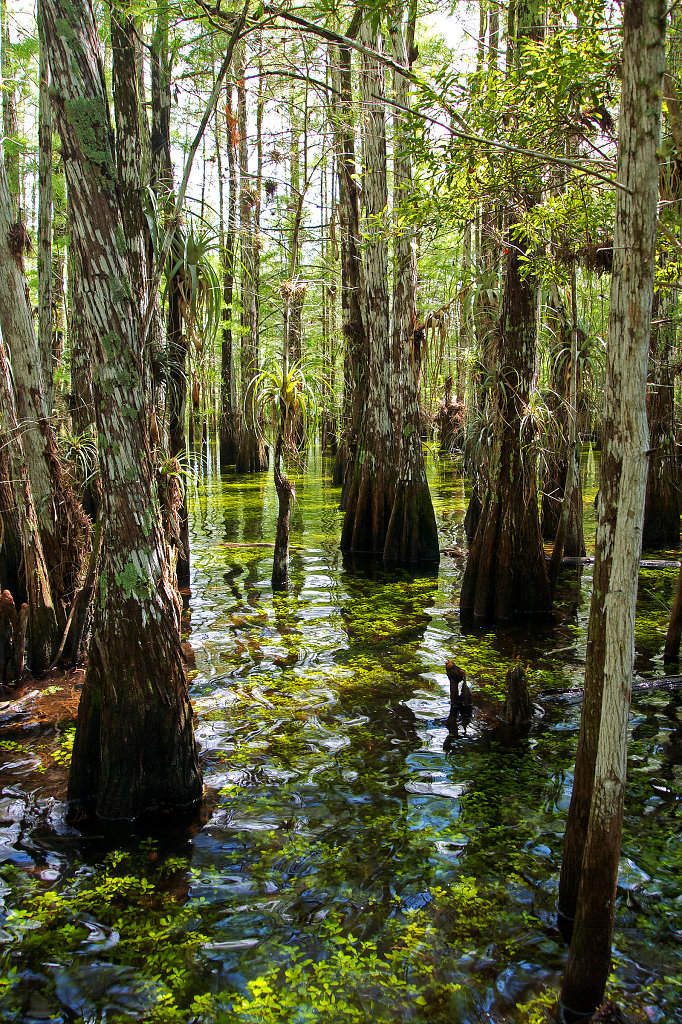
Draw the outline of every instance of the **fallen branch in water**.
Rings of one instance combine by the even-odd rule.
[[[274,549],[274,543],[264,542],[219,542],[219,546],[230,548],[242,549],[257,548]],[[316,553],[318,549],[311,549],[290,545],[289,549],[295,551],[300,551],[308,553]]]

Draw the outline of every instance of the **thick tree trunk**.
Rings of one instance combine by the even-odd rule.
[[[393,500],[383,551],[384,560],[410,564],[439,562],[439,545],[436,521],[427,480],[421,438],[421,420],[418,383],[421,364],[421,354],[415,339],[417,282],[416,237],[412,228],[404,225],[397,228],[393,295],[392,380],[391,390],[394,460],[397,467]],[[403,110],[409,109],[410,99],[407,79],[394,71],[393,84],[396,106],[394,114],[394,208],[397,215],[412,199],[412,164],[408,140],[405,135]],[[394,61],[409,70],[410,62],[403,28],[401,7],[395,7],[390,14],[390,35]]]
[[[508,257],[501,325],[501,339],[496,362],[499,381],[492,396],[494,431],[482,500],[482,510],[467,562],[461,590],[460,607],[462,614],[485,620],[505,621],[515,616],[548,612],[551,604],[546,566],[539,526],[535,461],[522,431],[522,417],[532,381],[534,357],[536,292],[534,286],[520,275],[521,260],[525,253],[522,241],[517,237]]]
[[[119,241],[123,232],[103,71],[97,58],[98,42],[91,9],[81,0],[41,0],[49,51],[56,118],[62,141],[72,205],[72,231],[81,255],[85,318],[89,321],[92,361],[96,367],[95,392],[103,496],[101,568],[86,680],[80,705],[69,784],[69,799],[74,811],[114,819],[130,819],[162,810],[193,806],[201,799],[201,782],[179,637],[179,611],[170,581],[147,429],[139,335],[139,311],[129,292],[130,267]]]
[[[628,0],[624,8],[623,72],[618,153],[618,180],[629,190],[617,192],[614,238],[614,262],[610,304],[607,372],[620,383],[614,433],[622,451],[618,509],[613,537],[612,562],[600,625],[605,646],[602,709],[596,754],[592,798],[583,854],[575,922],[561,999],[568,1011],[588,1016],[602,1001],[609,972],[627,765],[627,746],[637,589],[646,486],[649,443],[646,416],[646,378],[655,267],[661,98],[665,55],[666,5],[663,0]]]
[[[516,224],[508,225],[509,241],[501,318],[498,332],[491,333],[487,349],[487,368],[498,378],[487,399],[491,406],[493,436],[485,469],[478,481],[481,509],[465,570],[460,597],[460,611],[464,617],[472,615],[478,619],[504,621],[518,615],[544,614],[550,610],[551,598],[539,523],[535,458],[532,449],[532,435],[527,435],[522,421],[534,379],[537,291],[532,275],[521,276],[522,264],[533,252]],[[509,8],[510,26],[515,22],[517,39],[542,40],[544,28],[539,0],[518,0],[515,13]],[[530,178],[519,186],[528,209],[537,201],[537,182]],[[508,50],[508,71],[519,54],[515,46]]]
[[[394,495],[395,472],[390,399],[391,371],[391,350],[389,332],[388,262],[386,213],[388,202],[386,171],[387,163],[383,65],[365,52],[362,57],[363,144],[363,189],[365,204],[365,234],[363,306],[368,342],[369,364],[367,402],[347,502],[341,538],[341,549],[353,553],[383,555]],[[360,31],[360,40],[368,49],[380,48],[379,35],[364,21]]]

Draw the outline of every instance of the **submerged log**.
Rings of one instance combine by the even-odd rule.
[[[680,560],[650,559],[642,559],[640,562],[640,569],[676,568],[680,568]],[[564,556],[561,563],[563,565],[575,566],[576,565],[593,565],[595,560],[594,557],[586,556],[588,557]]]

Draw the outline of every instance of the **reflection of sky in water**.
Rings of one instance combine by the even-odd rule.
[[[246,490],[231,476],[199,482],[208,523],[223,523],[223,535],[193,519],[192,643],[200,672],[193,684],[208,785],[221,790],[214,816],[195,843],[193,866],[199,874],[191,892],[225,904],[224,970],[248,976],[262,969],[274,944],[293,931],[307,943],[320,915],[340,906],[359,935],[377,930],[377,913],[362,917],[365,900],[397,897],[406,908],[428,900],[423,891],[472,874],[504,889],[509,899],[528,903],[545,927],[551,928],[564,817],[568,804],[579,702],[576,698],[545,705],[530,736],[515,747],[501,745],[494,733],[507,668],[519,658],[529,667],[534,693],[581,684],[592,568],[567,570],[560,586],[561,611],[578,604],[577,616],[561,624],[462,634],[456,607],[463,565],[444,556],[437,577],[414,579],[399,570],[353,570],[337,551],[341,520],[328,479],[316,477],[317,463],[305,483],[293,521],[291,589],[273,600],[269,584],[273,549],[238,547],[255,537],[263,544],[275,538],[276,506],[272,481],[249,482]],[[467,497],[462,479],[449,469],[430,478],[442,547],[466,546],[462,523]],[[500,976],[500,992],[524,991],[531,966],[543,974],[557,972],[557,951],[552,941],[544,964],[537,935],[527,945],[517,936],[518,948]],[[474,695],[474,719],[455,730],[444,725],[449,709],[445,661],[450,657],[466,668]],[[593,508],[595,467],[593,456],[587,467],[586,507]]]
[[[418,578],[377,566],[356,569],[337,551],[341,520],[327,465],[311,454],[309,479],[294,476],[299,501],[292,522],[291,589],[273,597],[270,584],[277,505],[271,476],[198,475],[192,485],[190,524],[192,537],[191,644],[197,659],[191,686],[210,814],[188,847],[192,874],[183,873],[194,927],[209,938],[194,969],[205,987],[231,992],[290,957],[287,944],[318,959],[330,956],[325,927],[336,919],[358,938],[389,949],[394,928],[409,923],[408,912],[423,911],[434,924],[431,942],[451,943],[433,955],[441,981],[462,986],[448,1021],[515,1020],[513,1008],[543,985],[556,985],[566,957],[553,929],[557,878],[579,713],[591,568],[565,570],[560,582],[557,623],[496,630],[482,626],[463,635],[456,606],[464,564],[444,555],[438,574]],[[679,704],[674,694],[651,691],[635,697],[628,811],[626,821],[619,910],[617,976],[637,992],[644,977],[677,976],[679,948],[669,936],[682,931],[678,893],[682,857],[675,816],[682,780]],[[114,967],[108,934],[92,919],[90,942],[75,962],[51,967],[58,996],[68,1007],[105,1007],[143,1015],[155,997],[155,985],[127,967]],[[51,885],[80,845],[74,838],[62,839],[59,812],[42,829],[38,846],[31,837],[31,801],[20,793],[0,800],[0,855],[21,867],[40,861],[41,877]],[[661,651],[676,571],[642,573],[637,633],[638,669],[662,675]],[[510,746],[496,730],[507,668],[519,659],[527,666],[537,713],[531,733]],[[467,497],[462,479],[450,466],[431,472],[431,483],[442,548],[466,547],[462,524]],[[466,669],[473,696],[473,713],[449,722],[448,657]],[[449,911],[449,894],[466,892],[473,879],[490,908],[481,930],[479,904]],[[592,523],[597,461],[589,456],[584,502]],[[17,789],[32,753],[27,749],[15,758]],[[409,1003],[380,1019],[412,1019],[417,1007]],[[669,1004],[650,1020],[681,1020]],[[651,930],[647,943],[638,934],[641,913]],[[376,1007],[388,998],[379,984]],[[594,526],[587,523],[588,550]]]

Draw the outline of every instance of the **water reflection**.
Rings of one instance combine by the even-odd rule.
[[[358,968],[350,981],[340,971],[333,990],[384,1019],[469,1021],[517,1019],[516,1007],[540,982],[555,983],[566,955],[553,932],[556,880],[579,710],[577,694],[557,695],[581,681],[591,572],[565,571],[560,585],[562,618],[544,629],[461,631],[457,607],[462,564],[444,556],[438,573],[421,577],[341,558],[338,547],[341,517],[327,462],[311,449],[305,482],[296,466],[289,467],[298,494],[292,525],[291,588],[273,596],[270,583],[277,504],[271,475],[215,474],[212,459],[198,458],[191,508],[192,550],[191,642],[198,669],[191,685],[207,791],[207,821],[173,849],[137,850],[132,873],[152,873],[173,862],[175,874],[163,881],[173,903],[162,912],[178,925],[168,946],[190,934],[204,937],[189,959],[195,991],[216,993],[230,1021],[229,1000],[249,982],[308,955],[311,965],[334,964],[333,922],[389,960],[430,1000],[434,984],[449,985],[447,1002],[390,1004],[389,984]],[[656,978],[679,973],[673,932],[682,930],[677,900],[682,865],[676,815],[680,796],[680,708],[670,694],[636,697],[622,888],[630,902],[620,907],[620,942]],[[35,992],[65,1020],[80,999],[92,1019],[126,1013],[143,1020],[157,991],[144,962],[131,967],[124,940],[105,950],[112,932],[103,907],[91,909],[79,957],[55,949],[50,970],[32,964]],[[28,800],[17,774],[17,790],[0,802],[0,827],[6,863],[41,873],[40,885],[86,887],[100,869],[104,846],[62,828],[58,809],[48,816]],[[503,745],[495,735],[507,668],[519,657],[527,668],[540,710],[527,736]],[[462,477],[440,470],[432,482],[442,547],[464,546],[462,522],[467,496]],[[640,592],[639,664],[655,670],[660,656],[661,604],[653,575]],[[451,657],[466,670],[474,704],[451,719],[445,663]],[[680,1020],[661,979],[661,1020]],[[663,968],[659,970],[635,933],[646,926]],[[21,890],[6,880],[5,901],[22,901]],[[412,952],[406,935],[417,924],[425,931]],[[630,984],[634,972],[621,962],[618,975]],[[12,1019],[36,1020],[34,1005]],[[101,968],[101,990],[90,979]]]

